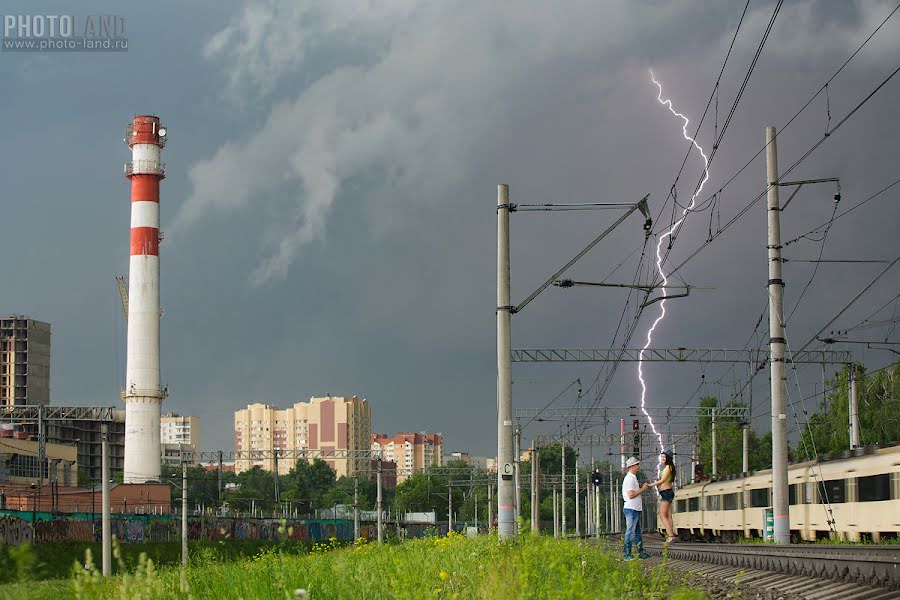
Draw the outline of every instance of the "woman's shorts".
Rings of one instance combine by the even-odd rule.
[[[661,501],[671,503],[674,499],[674,490],[670,489],[662,490],[660,492]]]

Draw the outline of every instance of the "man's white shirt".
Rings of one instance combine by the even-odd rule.
[[[642,500],[641,495],[638,495],[632,499],[629,498],[628,493],[629,490],[639,491],[640,489],[636,475],[630,472],[627,472],[624,478],[622,486],[622,495],[624,502],[624,508],[642,511]]]

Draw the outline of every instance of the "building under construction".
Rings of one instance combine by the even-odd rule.
[[[50,324],[42,322],[20,315],[0,317],[0,405],[5,406],[36,405],[48,405],[50,396],[50,356],[51,340]]]

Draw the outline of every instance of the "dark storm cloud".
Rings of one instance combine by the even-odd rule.
[[[657,104],[646,70],[652,66],[679,110],[695,120],[703,109],[743,5],[596,3],[530,6],[381,3],[374,9],[339,4],[315,9],[270,1],[218,12],[214,22],[199,14],[129,15],[130,49],[126,56],[2,60],[0,70],[17,88],[9,109],[16,117],[0,151],[14,203],[0,226],[4,247],[30,247],[19,267],[0,265],[7,307],[54,323],[54,402],[110,403],[124,367],[113,276],[127,269],[128,185],[116,177],[127,156],[120,132],[131,113],[149,109],[161,115],[173,134],[165,153],[171,175],[163,184],[163,218],[170,235],[162,249],[164,377],[173,389],[165,408],[202,416],[204,448],[231,448],[232,411],[254,400],[282,405],[316,394],[359,394],[371,400],[378,430],[442,430],[449,447],[490,454],[495,444],[495,184],[508,182],[515,202],[633,200],[649,193],[657,211],[686,151],[677,121]],[[882,3],[800,3],[786,5],[718,155],[705,191],[711,193],[762,146],[764,126],[784,124],[892,8]],[[690,283],[716,287],[668,304],[669,315],[655,339],[658,346],[741,347],[765,302],[765,213],[759,204],[681,273]],[[891,182],[898,123],[885,118],[897,101],[893,82],[797,171],[797,177],[840,176],[847,205]],[[550,289],[514,319],[513,346],[609,346],[625,299],[624,292]],[[512,217],[513,297],[522,298],[609,222],[609,214]],[[830,234],[826,257],[883,258],[895,253],[896,203],[883,199],[841,221]],[[788,330],[791,343],[800,345],[878,270],[823,265]],[[893,21],[830,89],[832,115],[842,115],[893,67],[898,29]],[[540,406],[575,377],[593,381],[596,367],[515,367],[515,405]],[[585,280],[603,277],[644,239],[638,217],[626,222],[572,271]],[[647,370],[652,406],[681,405],[698,386],[700,367],[650,365]],[[720,93],[720,127],[773,6],[758,5],[749,16]],[[821,135],[827,120],[822,102],[789,128],[778,148],[782,164],[789,165]],[[829,218],[831,190],[809,190],[783,215],[786,239]],[[724,222],[765,187],[764,164],[759,160],[723,192],[712,223]],[[709,235],[710,212],[690,216],[672,251],[676,265]],[[633,365],[625,364],[609,389],[608,405],[633,405],[637,388]],[[786,306],[791,307],[812,265],[786,266]],[[679,187],[679,198],[687,197],[700,172],[692,156]],[[637,264],[633,258],[610,281],[631,281]],[[816,245],[794,245],[797,258],[815,258]],[[709,148],[714,117],[710,114],[699,141]],[[710,380],[733,378],[721,368],[706,367]],[[755,400],[765,403],[766,381],[759,377]],[[631,345],[638,345],[651,313],[647,312]],[[897,277],[884,282],[885,300],[897,287]],[[727,395],[733,387],[709,385],[709,392]],[[138,65],[153,84],[138,86]],[[64,150],[65,160],[54,162],[50,148]],[[820,376],[801,372],[804,386]]]

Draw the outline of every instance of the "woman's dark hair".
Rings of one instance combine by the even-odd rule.
[[[674,484],[676,473],[676,468],[674,463],[672,451],[667,450],[662,453],[665,457],[665,465],[670,468],[670,483]]]

